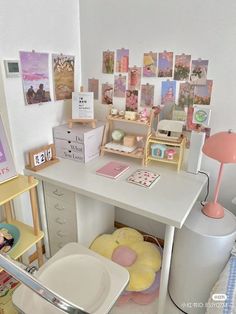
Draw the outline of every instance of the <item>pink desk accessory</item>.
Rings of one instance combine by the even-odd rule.
[[[150,188],[154,185],[153,184],[157,182],[157,181],[160,177],[160,175],[151,171],[150,171],[143,169],[137,169],[132,175],[128,177],[127,181],[130,183],[132,183],[146,188]]]
[[[96,169],[96,174],[108,177],[114,179],[118,178],[121,175],[129,168],[129,165],[114,161],[111,161],[102,167],[97,170]]]

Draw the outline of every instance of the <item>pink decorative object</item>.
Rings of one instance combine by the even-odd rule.
[[[113,261],[122,266],[126,267],[130,266],[136,261],[137,255],[135,251],[126,246],[120,246],[114,250],[112,256],[112,261]]]
[[[166,155],[168,160],[173,160],[175,153],[176,155],[176,150],[174,149],[167,149],[165,152]]]
[[[148,117],[148,113],[147,108],[144,108],[140,113],[140,121],[144,121],[143,122],[147,121]]]
[[[226,163],[236,163],[236,133],[232,132],[232,129],[227,132],[220,132],[215,134],[208,139],[206,141],[202,149],[203,153],[212,158],[220,162],[220,168],[219,172],[216,186],[214,194],[214,198],[213,202],[209,202],[203,207],[202,212],[207,216],[213,218],[224,218],[224,208],[217,202],[220,185],[222,177],[223,165]]]

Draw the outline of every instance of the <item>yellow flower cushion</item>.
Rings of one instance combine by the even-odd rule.
[[[161,264],[161,254],[154,244],[144,241],[142,234],[131,228],[119,228],[111,235],[105,234],[95,239],[90,248],[91,249],[104,256],[125,267],[129,271],[130,277],[129,286],[125,289],[128,291],[142,291],[147,289],[154,283],[156,272],[160,270]]]

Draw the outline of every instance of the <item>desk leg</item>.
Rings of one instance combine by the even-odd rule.
[[[160,290],[159,295],[158,310],[158,314],[165,314],[165,306],[168,289],[168,284],[170,267],[171,259],[174,234],[175,227],[167,225],[166,224],[165,233],[164,248],[161,275]]]

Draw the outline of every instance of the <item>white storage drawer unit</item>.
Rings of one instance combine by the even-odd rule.
[[[100,147],[102,140],[104,128],[104,123],[98,121],[95,129],[81,124],[74,124],[72,128],[70,129],[67,124],[59,126],[53,128],[53,133],[54,141],[56,148],[56,156],[64,158],[69,159],[80,162],[87,162],[99,156],[100,151]]]
[[[44,184],[44,191],[46,212],[48,229],[49,244],[50,250],[51,255],[53,255],[62,247],[66,244],[70,242],[76,242],[77,240],[76,208],[75,195],[76,194],[71,191],[56,186],[46,182]]]

